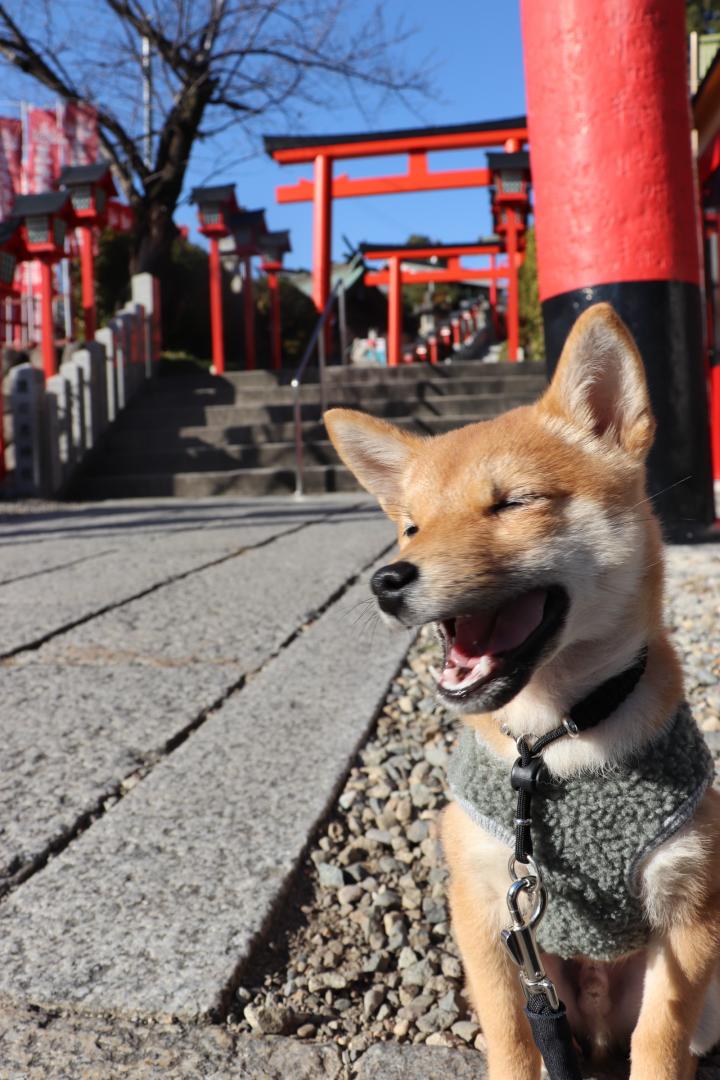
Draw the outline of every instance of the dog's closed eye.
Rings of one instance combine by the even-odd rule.
[[[498,514],[509,510],[525,508],[548,498],[540,493],[530,493],[514,494],[502,499],[498,499],[490,508],[490,512],[494,514]]]

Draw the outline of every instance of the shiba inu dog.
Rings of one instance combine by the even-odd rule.
[[[683,702],[682,674],[663,623],[663,561],[660,531],[645,490],[645,459],[654,437],[654,423],[641,359],[630,333],[609,305],[587,309],[572,329],[551,384],[538,402],[440,436],[423,438],[353,410],[332,409],[324,417],[331,438],[342,459],[398,527],[399,558],[373,575],[372,585],[385,619],[407,627],[433,623],[445,650],[438,695],[461,711],[467,729],[462,789],[445,812],[442,836],[451,874],[449,905],[473,1003],[486,1038],[490,1080],[538,1080],[541,1064],[525,1014],[518,972],[499,937],[509,918],[506,900],[514,801],[508,781],[506,810],[499,777],[508,777],[522,736],[531,742],[559,727],[578,703],[591,700],[629,670],[637,672],[627,695],[592,728],[546,746],[543,763],[561,798],[549,813],[538,810],[538,862],[557,860],[547,905],[560,919],[543,960],[566,1006],[574,1038],[589,1057],[629,1052],[632,1080],[685,1080],[695,1075],[697,1057],[720,1040],[720,796],[711,788],[708,754]]]

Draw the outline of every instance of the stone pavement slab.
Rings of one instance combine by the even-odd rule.
[[[392,542],[392,531],[377,513],[370,520],[343,519],[337,524],[310,524],[299,532],[172,583],[155,592],[105,613],[59,636],[41,648],[0,665],[0,691],[3,697],[0,736],[5,749],[0,775],[0,884],[36,861],[131,774],[154,760],[172,739],[193,723],[245,675],[261,667],[330,597]],[[107,584],[101,579],[94,582],[101,595]]]
[[[393,544],[393,531],[379,514],[359,527],[354,520],[309,524],[299,532],[277,538],[273,543],[166,584],[160,591],[130,601],[50,641],[40,650],[39,659],[107,663],[140,660],[150,663],[226,666],[236,672],[253,670],[340,587],[347,578],[375,560],[382,550]]]
[[[220,1009],[254,943],[283,894],[312,831],[326,811],[408,645],[409,636],[391,634],[380,625],[373,639],[354,624],[354,610],[367,597],[367,583],[356,585],[207,720],[203,727],[151,772],[128,795],[0,906],[0,992],[11,999],[49,1005],[72,1004],[100,1011],[148,1015],[207,1016]]]
[[[78,1015],[64,1016],[27,1008],[0,1008],[0,1080],[345,1080],[339,1051],[332,1045],[307,1044],[280,1037],[257,1038],[233,1035],[226,1027],[206,1025],[189,1028],[179,1024],[158,1024],[143,1026],[126,1021]]]
[[[0,601],[5,616],[0,624],[0,656],[33,644],[52,634],[111,605],[122,603],[135,595],[222,558],[301,527],[309,521],[328,514],[329,506],[319,510],[315,504],[306,506],[287,500],[289,505],[266,511],[264,518],[244,507],[237,518],[223,517],[221,526],[207,514],[204,527],[181,529],[170,520],[149,530],[144,519],[115,526],[122,531],[76,542],[46,535],[41,543],[35,542],[30,551],[22,542],[23,527],[11,527],[6,531],[19,542],[0,546],[0,564],[6,577],[0,585]],[[369,510],[354,513],[358,524],[369,518]],[[350,503],[338,506],[339,517],[354,504]]]
[[[389,1043],[377,1043],[370,1047],[357,1061],[354,1076],[359,1080],[449,1080],[483,1080],[487,1075],[484,1055],[477,1051],[424,1046]]]

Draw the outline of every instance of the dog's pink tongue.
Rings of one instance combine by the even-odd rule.
[[[491,654],[502,653],[516,648],[526,640],[542,621],[546,596],[546,591],[538,589],[525,594],[499,610],[487,645],[487,652]]]
[[[491,656],[511,650],[521,644],[536,628],[542,620],[546,594],[545,590],[534,590],[509,603],[496,611],[474,616],[458,616],[455,621],[455,633],[447,658],[451,664],[463,669],[473,667],[483,656]]]

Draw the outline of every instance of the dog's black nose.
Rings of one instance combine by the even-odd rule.
[[[397,615],[403,601],[405,588],[418,577],[418,569],[416,565],[410,562],[402,560],[382,567],[372,576],[370,584],[382,610],[389,614]]]

